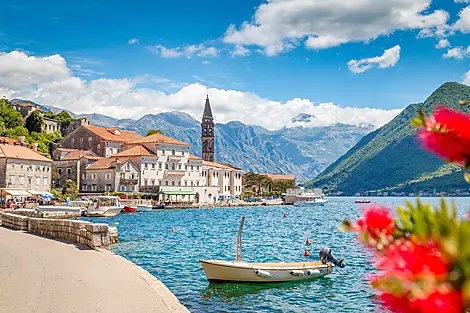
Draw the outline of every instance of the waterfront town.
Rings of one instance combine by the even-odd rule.
[[[158,195],[159,200],[175,203],[212,204],[238,200],[247,187],[243,178],[246,171],[233,165],[217,163],[215,159],[215,127],[209,95],[204,104],[201,127],[202,158],[190,153],[190,145],[165,135],[160,132],[144,136],[135,132],[121,129],[117,126],[105,128],[93,125],[85,118],[72,119],[64,129],[56,120],[46,117],[44,111],[30,103],[11,101],[11,107],[20,113],[25,120],[32,114],[40,112],[44,119],[41,129],[44,133],[48,134],[61,130],[64,136],[61,140],[51,145],[51,160],[46,153],[39,152],[36,143],[28,144],[23,136],[19,136],[18,140],[4,137],[0,138],[0,165],[3,169],[0,179],[0,187],[6,195],[14,196],[50,192],[54,189],[59,191],[65,188],[68,180],[75,182],[80,195],[92,195],[116,193],[125,194]],[[290,182],[294,185],[295,179],[294,175],[272,174],[262,174],[271,181]]]

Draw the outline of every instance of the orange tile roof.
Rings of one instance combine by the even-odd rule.
[[[123,164],[124,163],[129,160],[131,159],[129,158],[116,158],[114,154],[113,156],[105,158],[98,159],[98,160],[86,168],[87,170],[92,169],[90,170],[109,169],[114,168],[113,163]]]
[[[0,142],[4,142],[8,141],[8,145],[9,144],[13,145],[19,143],[19,141],[8,137],[0,137]]]
[[[240,172],[241,168],[238,168],[228,163],[225,163],[223,164],[235,170],[239,170]]]
[[[182,142],[170,137],[157,133],[158,134],[153,134],[149,136],[143,137],[134,141],[130,142],[130,144],[153,143],[164,143],[169,144],[180,145],[189,147],[189,144]]]
[[[28,148],[22,146],[8,145],[0,145],[0,158],[11,158],[16,159],[31,160],[47,162],[52,162],[52,160],[47,158],[40,154]]]
[[[197,156],[190,154],[189,155],[188,159],[193,160],[203,160],[203,159]]]
[[[63,161],[70,160],[77,160],[84,156],[96,156],[96,155],[93,151],[87,150],[72,150],[74,151],[70,151],[60,160],[65,160]]]
[[[205,161],[203,161],[203,165],[208,166],[215,167],[223,169],[233,170],[233,168],[226,165],[215,162]]]
[[[286,174],[259,174],[266,176],[272,180],[277,181],[288,181],[295,180],[295,176],[294,175]]]
[[[104,140],[108,141],[127,142],[139,140],[143,138],[142,136],[135,132],[131,131],[123,130],[119,130],[120,134],[116,136],[113,132],[119,128],[108,128],[108,129],[95,126],[96,125],[89,124],[91,125],[86,125],[82,126],[89,130]]]
[[[76,149],[61,148],[59,148],[61,147],[57,148],[56,149],[56,150],[66,152],[70,152],[78,150]]]
[[[113,155],[113,157],[119,157],[138,156],[157,156],[152,151],[141,145],[137,145]]]

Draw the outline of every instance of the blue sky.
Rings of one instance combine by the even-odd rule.
[[[295,98],[308,99],[311,105],[330,102],[339,107],[399,109],[411,103],[423,101],[430,93],[446,81],[464,82],[466,73],[470,70],[468,45],[470,22],[465,14],[458,15],[469,4],[450,1],[410,0],[391,0],[385,4],[370,0],[350,0],[350,6],[357,5],[357,10],[348,11],[339,0],[332,0],[326,7],[321,4],[324,0],[230,1],[90,1],[68,2],[65,6],[63,1],[20,1],[5,0],[0,3],[0,49],[6,54],[16,51],[24,52],[28,57],[42,58],[58,55],[64,59],[72,77],[80,79],[89,88],[92,81],[103,78],[120,82],[124,79],[133,81],[126,92],[138,89],[151,89],[152,93],[176,94],[185,86],[191,86],[196,83],[214,93],[215,100],[227,101],[219,90],[232,90],[257,97],[242,101],[244,106],[257,105],[256,98],[283,104]],[[40,84],[52,82],[41,79],[33,85],[9,86],[5,83],[3,92],[8,96],[29,96],[59,106],[61,101],[68,101],[66,97],[55,98],[36,92],[45,88]],[[114,100],[117,108],[123,100],[112,96],[90,107],[74,98],[70,102],[61,105],[80,111],[106,112],[105,108]],[[368,68],[355,72],[347,66],[349,61],[383,56],[385,51],[398,45],[400,50],[383,61],[383,69],[377,60]],[[138,114],[176,109],[196,113],[196,104],[184,105],[184,99],[167,99],[169,104],[138,110]],[[237,110],[228,108],[231,104],[225,103],[220,107],[219,116],[222,121],[236,119]],[[394,8],[406,17],[400,22],[396,16],[386,16]],[[243,47],[250,55],[231,55],[236,47]],[[450,46],[438,50],[435,45],[441,40],[447,40]],[[236,108],[238,99],[236,92],[230,99]],[[442,56],[455,47],[451,58]],[[308,44],[308,36],[319,39]],[[304,28],[301,21],[306,21],[312,24]],[[195,52],[188,52],[187,47],[192,45]],[[253,123],[270,126],[254,119]],[[250,29],[243,29],[245,20]],[[270,128],[287,126],[283,123]],[[162,49],[171,52],[165,56]],[[242,121],[250,122],[247,116]]]

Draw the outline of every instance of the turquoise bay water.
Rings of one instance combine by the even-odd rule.
[[[163,282],[191,312],[380,312],[373,298],[374,294],[367,281],[367,276],[373,273],[369,252],[358,243],[353,234],[339,232],[337,228],[344,218],[356,219],[360,214],[362,205],[354,204],[354,198],[330,198],[328,204],[323,207],[300,207],[288,206],[177,210],[167,210],[128,214],[122,214],[112,218],[93,220],[113,225],[118,222],[119,242],[112,250],[144,268]],[[336,257],[345,259],[346,267],[341,270],[344,275],[335,272],[327,277],[304,282],[271,284],[209,284],[198,260],[203,259],[235,260],[235,241],[241,216],[246,216],[243,238],[243,259],[250,262],[295,262],[311,260],[318,260],[318,253],[321,247],[330,247]],[[391,206],[404,205],[405,198],[374,198],[374,202]],[[459,213],[463,215],[470,207],[470,198],[455,198]],[[304,248],[309,248],[311,258],[303,257]],[[422,199],[436,204],[441,200],[436,198]],[[306,236],[310,237],[312,246],[305,246]],[[288,218],[282,218],[285,212]]]

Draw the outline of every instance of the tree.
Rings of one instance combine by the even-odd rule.
[[[66,125],[69,124],[72,119],[72,118],[68,112],[66,111],[62,111],[58,114],[57,114],[55,119],[62,125]]]
[[[161,130],[157,129],[150,129],[149,131],[148,129],[146,136],[149,136],[155,134],[160,134],[164,135],[164,134]]]
[[[18,126],[23,126],[24,122],[22,117],[20,113],[15,110],[11,107],[11,102],[7,99],[0,99],[0,122],[4,122],[3,123],[6,128],[14,128]]]
[[[78,187],[76,182],[70,179],[67,179],[66,184],[63,189],[62,192],[63,198],[66,199],[67,199],[68,196],[70,199],[71,200],[75,199],[78,195]]]
[[[25,126],[29,131],[30,132],[41,132],[42,125],[44,124],[44,117],[37,111],[33,111],[27,118],[25,121]]]
[[[44,115],[44,117],[52,119],[56,119],[56,115],[52,112],[48,111],[50,112],[46,112]]]

